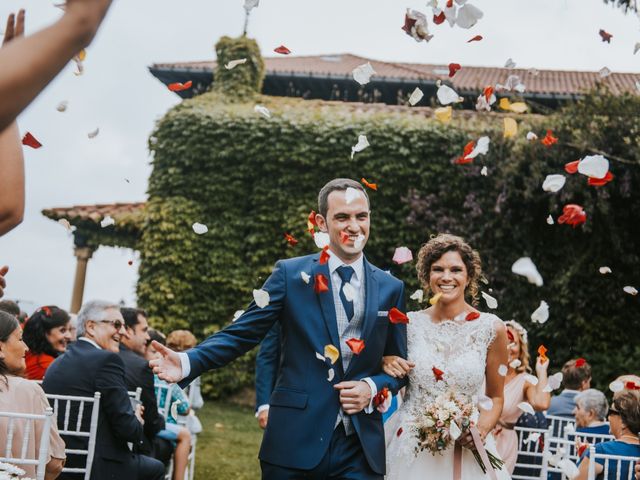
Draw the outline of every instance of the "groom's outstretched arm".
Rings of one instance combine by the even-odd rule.
[[[179,383],[186,384],[206,371],[224,366],[230,362],[258,345],[279,318],[283,307],[286,293],[286,276],[285,267],[283,261],[277,261],[270,276],[263,285],[262,289],[269,293],[269,304],[260,309],[253,300],[243,315],[233,323],[222,330],[209,337],[200,344],[187,352],[189,363],[189,375]]]

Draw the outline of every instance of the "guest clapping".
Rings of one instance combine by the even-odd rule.
[[[71,340],[70,323],[70,318],[67,312],[55,306],[44,306],[35,311],[24,325],[24,340],[29,348],[26,358],[26,377],[31,380],[43,380],[47,369],[57,356],[65,352],[68,344]]]

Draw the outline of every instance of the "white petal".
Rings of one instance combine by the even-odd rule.
[[[493,297],[489,295],[484,292],[481,292],[482,296],[484,299],[486,303],[488,308],[492,309],[496,309],[498,307],[498,303],[496,299]]]
[[[609,389],[614,393],[616,393],[623,390],[624,388],[624,383],[621,381],[617,380],[612,382],[609,385]]]
[[[515,359],[509,363],[509,366],[514,369],[516,369],[521,366],[522,362],[518,359]]]
[[[575,463],[567,458],[564,458],[558,462],[557,466],[562,472],[565,475],[571,480],[572,480],[578,477],[580,473],[578,468]]]
[[[529,282],[539,287],[543,285],[543,280],[541,276],[531,258],[527,257],[522,257],[513,264],[511,269],[513,273],[526,277]]]
[[[259,308],[263,308],[269,305],[270,300],[270,296],[268,292],[262,289],[253,289],[253,297],[256,304]]]
[[[548,377],[547,385],[544,390],[546,392],[550,392],[554,390],[557,390],[561,385],[563,377],[563,373],[562,372],[558,372]]]
[[[605,78],[609,76],[611,73],[610,69],[606,67],[603,67],[599,72],[599,74],[601,78]]]
[[[535,376],[534,375],[526,374],[525,377],[525,381],[530,384],[535,386],[539,383],[539,379]]]
[[[476,7],[470,4],[466,4],[458,10],[456,19],[456,23],[459,27],[464,29],[468,29],[474,26],[477,22],[477,21],[483,17],[483,12]]]
[[[357,144],[354,146],[352,148],[351,158],[353,159],[355,153],[361,152],[362,151],[366,148],[370,146],[369,142],[368,141],[366,135],[359,135]]]
[[[640,42],[637,42],[634,47],[634,51],[633,54],[635,55],[640,49]]]
[[[261,0],[245,0],[244,3],[244,8],[247,12],[247,13],[251,11],[251,10],[259,5],[259,1]]]
[[[104,228],[108,226],[116,224],[115,223],[115,221],[111,216],[107,215],[101,221],[101,227]]]
[[[208,228],[206,225],[196,222],[191,226],[193,230],[196,234],[200,235],[204,234],[208,232]]]
[[[553,215],[549,215],[547,218],[547,224],[552,225],[554,224],[554,220],[552,216]]]
[[[542,185],[542,189],[547,192],[551,192],[555,193],[562,189],[565,184],[566,180],[566,176],[559,174],[551,174],[546,177]]]
[[[265,107],[261,105],[257,105],[253,108],[255,112],[260,114],[266,118],[271,118],[271,114],[269,110]]]
[[[508,69],[512,69],[516,67],[516,63],[514,62],[512,58],[508,58],[506,62],[505,63],[504,67]]]
[[[411,106],[415,105],[423,98],[424,94],[420,88],[416,86],[416,88],[412,93],[408,101]]]
[[[541,434],[537,432],[533,432],[529,434],[526,439],[523,440],[524,443],[528,443],[532,442],[534,443],[538,441],[541,435]]]
[[[402,246],[395,249],[394,255],[392,261],[398,265],[409,262],[413,260],[413,256],[411,251],[409,248]]]
[[[356,296],[356,291],[354,287],[349,283],[345,283],[345,284],[343,288],[343,292],[347,301],[354,301],[354,300]]]
[[[300,274],[303,281],[307,284],[309,284],[310,280],[310,275],[303,271],[301,271]]]
[[[635,84],[637,90],[640,91],[640,81],[636,81]]]
[[[63,227],[69,231],[72,231],[70,222],[66,219],[63,218],[58,220],[58,223],[62,225]]]
[[[545,301],[541,301],[539,306],[531,315],[531,320],[538,323],[543,324],[548,320],[549,316],[549,306]]]
[[[331,367],[328,371],[328,376],[327,380],[330,382],[334,379],[335,373],[334,369],[332,368]]]
[[[474,148],[465,158],[474,158],[479,155],[483,155],[487,153],[489,149],[490,140],[488,136],[483,136],[477,140],[476,144]]]
[[[359,250],[359,249],[363,248],[365,239],[365,237],[363,234],[359,234],[354,242],[354,248]]]
[[[422,289],[417,289],[410,297],[410,299],[414,300],[420,303],[422,302],[424,297],[424,293]]]
[[[370,77],[376,73],[375,71],[369,62],[359,66],[354,69],[352,73],[354,78],[359,84],[364,85],[370,82]]]
[[[361,192],[359,189],[351,188],[353,187],[348,187],[345,193],[345,200],[347,204],[349,204],[355,200],[361,197]]]
[[[238,310],[234,313],[233,317],[232,322],[234,322],[246,311],[242,310]]]
[[[96,137],[99,133],[99,128],[97,128],[93,131],[88,133],[87,135],[89,139],[92,139]]]
[[[462,433],[461,429],[458,426],[455,421],[451,421],[449,428],[449,432],[451,437],[454,441],[458,439]]]
[[[319,353],[317,351],[316,354],[316,358],[323,362],[325,361],[325,357]]]
[[[448,105],[452,103],[459,102],[463,99],[450,87],[446,85],[442,84],[437,91],[437,97],[439,102],[443,105]]]
[[[56,110],[59,112],[65,112],[67,109],[68,105],[68,101],[62,101],[57,105]]]
[[[527,402],[521,402],[518,404],[518,408],[520,408],[523,412],[528,413],[532,415],[535,415],[535,412],[532,406]]]
[[[486,166],[483,166],[480,173],[482,174],[480,175],[487,176],[488,174],[488,170]]]
[[[317,248],[322,249],[326,246],[329,245],[329,240],[330,242],[329,235],[325,232],[316,232],[313,237]]]
[[[583,158],[578,165],[578,172],[589,177],[597,179],[601,179],[605,177],[609,169],[609,162],[603,155],[591,155]]]
[[[243,64],[247,62],[247,59],[245,58],[240,58],[242,59],[238,59],[230,61],[225,65],[226,70],[230,70],[234,68],[239,65]]]
[[[526,136],[526,139],[529,141],[534,141],[538,139],[538,137],[534,132],[530,131],[529,131]]]
[[[502,364],[498,366],[498,374],[501,376],[506,376],[508,372],[508,368],[506,365]]]
[[[622,290],[626,293],[634,296],[638,294],[638,291],[635,287],[631,286],[625,286]]]
[[[599,273],[603,274],[608,274],[612,273],[612,271],[608,266],[604,266],[599,268]]]

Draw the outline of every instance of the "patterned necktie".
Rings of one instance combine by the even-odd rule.
[[[348,300],[345,295],[344,290],[345,283],[349,283],[354,273],[354,269],[349,266],[343,265],[335,269],[342,280],[342,283],[340,287],[339,296],[342,302],[348,320],[351,321],[354,315],[354,307],[353,300]]]

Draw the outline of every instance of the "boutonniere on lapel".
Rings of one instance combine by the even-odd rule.
[[[395,307],[394,307],[389,310],[388,315],[389,321],[394,324],[406,324],[410,323],[408,318],[405,314]]]
[[[362,352],[365,347],[365,343],[363,339],[352,338],[348,340],[347,339],[346,343],[354,354],[358,355]]]
[[[336,363],[339,358],[340,354],[339,350],[332,344],[329,344],[324,346],[324,355],[316,352],[316,358],[324,363],[328,365],[328,374],[327,381],[331,382],[335,376],[335,372],[331,365]]]

